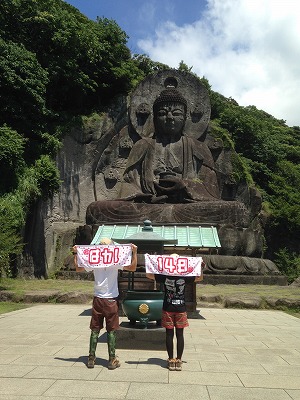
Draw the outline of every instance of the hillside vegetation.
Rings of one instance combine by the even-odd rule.
[[[113,104],[117,97],[126,95],[148,74],[168,66],[153,61],[144,55],[132,55],[126,44],[127,36],[114,21],[102,18],[92,22],[75,8],[60,0],[1,0],[0,5],[0,165],[1,172],[0,191],[0,271],[14,277],[14,258],[23,251],[22,235],[28,214],[40,198],[50,198],[60,187],[59,175],[54,161],[65,131],[71,124],[82,124],[82,116],[104,111]],[[253,106],[241,107],[235,101],[213,91],[203,76],[202,81],[209,89],[212,107],[211,131],[235,148],[239,156],[235,173],[248,175],[248,180],[260,188],[264,201],[266,243],[265,257],[274,260],[291,281],[300,274],[299,242],[300,224],[300,169],[299,165],[300,153],[299,127],[288,127],[284,120],[279,120]],[[188,69],[185,63],[181,62],[178,69]]]

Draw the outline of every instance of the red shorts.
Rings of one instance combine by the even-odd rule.
[[[106,330],[109,331],[115,330],[119,328],[119,303],[117,299],[111,299],[94,297],[93,302],[92,315],[90,323],[90,329],[94,331],[99,331],[103,328],[104,324],[103,323],[105,318],[106,326]]]
[[[161,326],[167,329],[173,329],[174,327],[179,328],[184,328],[189,326],[189,325],[186,312],[179,313],[177,312],[168,312],[163,310],[162,313],[162,319]]]

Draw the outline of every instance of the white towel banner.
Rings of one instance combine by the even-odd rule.
[[[152,255],[145,253],[145,261],[146,273],[155,274],[159,274],[175,276],[201,276],[202,270],[204,263],[202,257],[188,257],[184,256],[164,255]]]
[[[106,268],[112,266],[120,267],[129,266],[132,261],[132,250],[131,245],[76,245],[77,253],[77,262],[79,267],[92,268]]]

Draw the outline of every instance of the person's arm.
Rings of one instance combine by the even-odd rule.
[[[137,263],[137,246],[136,246],[133,244],[131,244],[132,252],[132,261],[130,265],[128,266],[124,266],[123,270],[132,272],[136,271]]]
[[[155,280],[155,275],[151,273],[146,273],[146,278],[153,280]]]
[[[74,247],[73,245],[72,252],[74,256],[74,262],[76,270],[76,272],[83,272],[86,270],[82,267],[80,267],[78,266],[77,257],[77,251],[76,244]]]
[[[194,281],[197,283],[198,282],[202,281],[203,279],[203,271],[200,276],[196,276]]]
[[[202,281],[203,279],[203,271],[206,267],[206,263],[205,265],[204,261],[202,261],[201,266],[201,274],[200,276],[196,276],[195,279],[195,281],[196,283]]]

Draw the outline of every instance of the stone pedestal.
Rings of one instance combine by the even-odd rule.
[[[130,349],[153,350],[159,350],[166,351],[165,338],[165,329],[157,326],[155,322],[151,323],[151,322],[148,323],[147,328],[145,328],[137,323],[133,326],[128,323],[130,322],[121,322],[119,331],[117,329],[117,347],[121,349]]]

